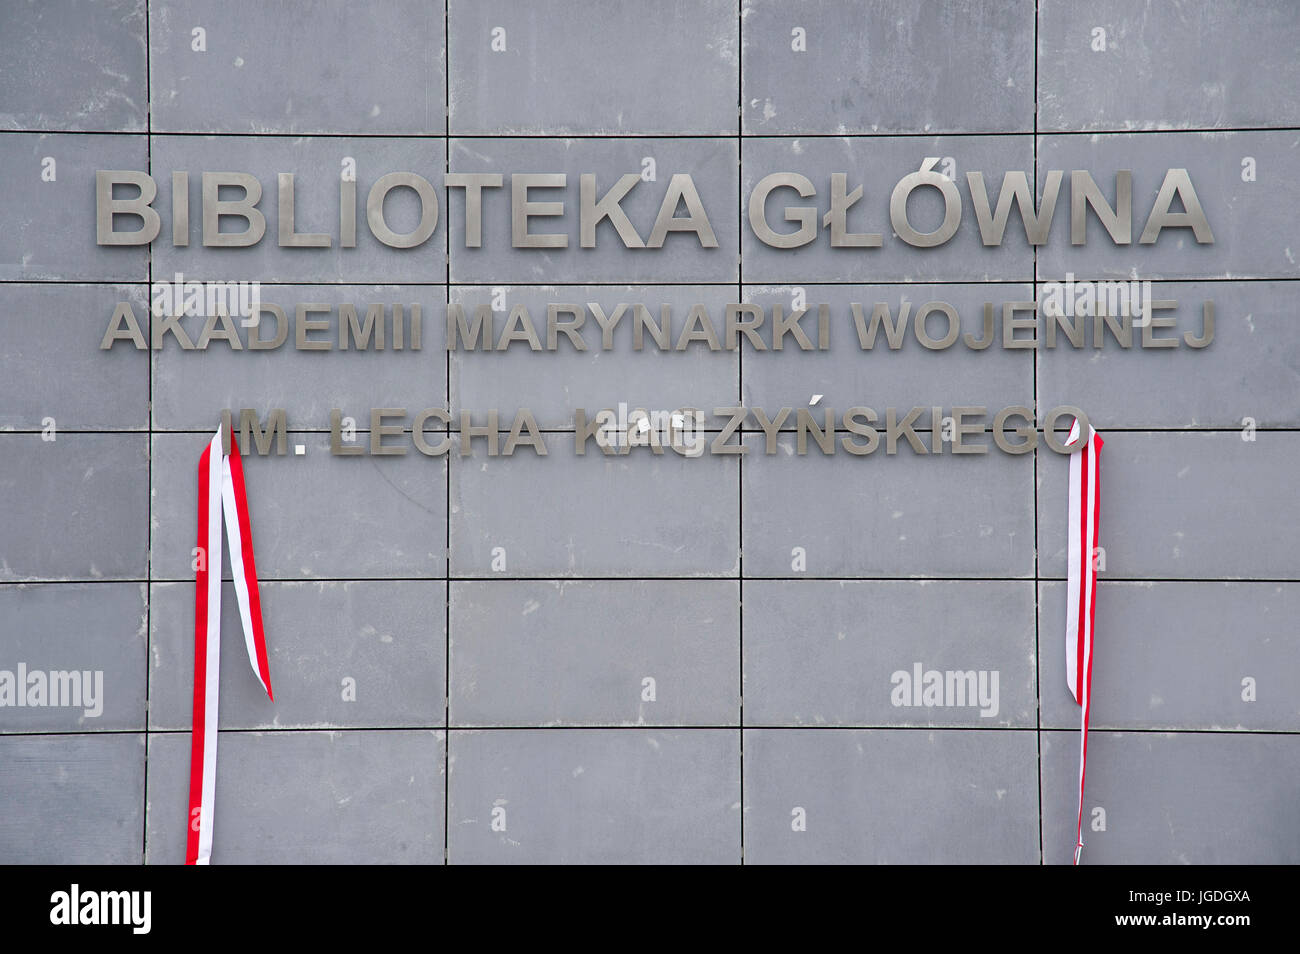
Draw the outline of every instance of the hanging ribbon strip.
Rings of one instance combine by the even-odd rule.
[[[218,725],[223,510],[233,578],[250,665],[268,696],[273,701],[240,451],[232,433],[229,456],[223,453],[221,427],[200,456],[198,471],[198,497],[195,638],[195,664],[188,834],[185,864],[209,864],[212,846]]]
[[[1092,680],[1096,579],[1095,555],[1097,544],[1099,508],[1099,453],[1105,441],[1090,427],[1082,448],[1070,456],[1066,633],[1066,666],[1068,687],[1082,710],[1079,773],[1079,797],[1074,865],[1078,865],[1083,847],[1082,821]],[[1066,442],[1066,446],[1073,446],[1082,439],[1080,424],[1076,418]]]

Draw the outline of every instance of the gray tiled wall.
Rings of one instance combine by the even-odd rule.
[[[286,407],[297,456],[245,459],[276,702],[261,697],[242,657],[235,600],[227,584],[215,862],[1069,862],[1073,839],[1079,715],[1063,680],[1066,460],[1056,455],[797,457],[792,432],[767,457],[761,432],[741,435],[748,457],[573,457],[574,408],[712,406],[978,405],[1083,406],[1106,438],[1086,862],[1300,862],[1300,554],[1294,474],[1300,462],[1300,225],[1300,11],[1284,0],[1133,5],[1115,0],[888,0],[870,5],[829,0],[474,1],[0,0],[0,669],[103,671],[102,708],[0,708],[0,862],[179,862],[183,855],[193,655],[195,463],[222,409]],[[1024,300],[1064,276],[1148,279],[1193,330],[1207,298],[1217,303],[1217,338],[1207,350],[926,350],[910,337],[898,352],[862,352],[838,323],[832,352],[635,352],[625,323],[611,352],[443,352],[443,302],[706,304],[816,302],[952,302],[966,332],[979,328],[982,302]],[[623,203],[645,235],[670,172],[690,172],[708,207],[717,249],[672,236],[662,250],[580,249],[575,215],[547,227],[570,234],[568,249],[510,249],[506,192],[486,195],[483,248],[459,248],[465,199],[443,194],[437,232],[417,250],[385,248],[360,224],[356,249],[217,249],[169,242],[170,171],[249,171],[273,199],[278,171],[296,172],[298,230],[337,232],[338,170],[352,160],[361,194],[384,172],[595,172],[602,185],[653,160],[659,183]],[[1131,169],[1138,229],[1167,167],[1188,168],[1215,231],[1212,246],[1169,231],[1153,246],[1114,247],[1092,219],[1086,247],[1069,244],[1067,190],[1046,245],[1034,250],[1014,216],[1001,246],[983,246],[969,207],[951,243],[919,251],[888,234],[889,191],[928,155],[948,159],[965,196],[965,171],[1091,169],[1108,196],[1117,170]],[[423,350],[350,353],[98,350],[115,302],[146,303],[150,281],[185,277],[258,280],[274,304],[383,301],[423,310]],[[458,454],[337,460],[328,456],[328,411],[388,407],[535,411],[549,456]],[[768,248],[753,238],[742,199],[764,173],[787,170],[864,186],[850,228],[885,232],[882,249]],[[94,244],[94,170],[152,169],[165,229],[151,250]],[[917,667],[997,675],[996,706],[900,706],[890,690]],[[385,210],[396,228],[415,224],[413,194],[394,191]],[[917,192],[910,208],[918,223],[938,216],[936,196]]]

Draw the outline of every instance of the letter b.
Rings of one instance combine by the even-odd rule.
[[[96,240],[98,245],[117,246],[150,244],[160,231],[161,219],[151,205],[157,193],[156,183],[148,173],[126,170],[97,170],[96,175]],[[134,231],[119,231],[114,229],[115,215],[136,215],[143,221],[141,227]],[[113,198],[113,189],[116,184],[133,185],[138,188],[138,195],[132,198],[118,199]]]

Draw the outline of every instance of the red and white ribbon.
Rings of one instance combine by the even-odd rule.
[[[1096,578],[1095,554],[1097,545],[1099,508],[1099,453],[1105,441],[1090,426],[1085,440],[1080,432],[1080,424],[1077,417],[1065,445],[1071,446],[1084,439],[1083,448],[1070,456],[1067,581],[1066,640],[1066,672],[1068,685],[1076,701],[1082,709],[1079,773],[1079,797],[1074,865],[1078,865],[1083,847],[1082,834],[1083,805],[1086,770],[1094,632]]]
[[[218,726],[222,569],[222,521],[224,511],[226,535],[230,545],[230,561],[250,665],[269,697],[273,700],[261,612],[245,485],[239,449],[232,433],[229,456],[223,453],[221,427],[200,456],[198,471],[197,567],[196,572],[195,659],[189,812],[186,864],[209,864],[212,846]]]

